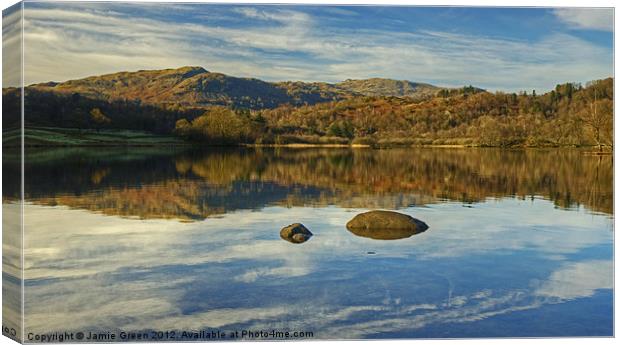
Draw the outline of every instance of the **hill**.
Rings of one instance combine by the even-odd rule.
[[[74,128],[81,132],[85,130],[132,130],[167,135],[174,134],[188,140],[205,144],[363,144],[385,146],[421,144],[495,146],[596,146],[600,148],[613,146],[613,78],[598,80],[585,84],[565,83],[544,94],[489,92],[470,86],[457,89],[435,89],[432,85],[386,79],[348,80],[341,83],[267,82],[250,78],[238,78],[210,72],[200,67],[186,67],[177,69],[117,73],[58,83],[52,82],[25,87],[25,127]],[[7,88],[3,90],[3,125],[5,129],[21,126],[21,97],[19,89]]]
[[[431,97],[437,94],[442,88],[428,84],[411,82],[406,80],[398,80],[379,78],[355,80],[349,79],[345,81],[335,84],[337,88],[348,92],[366,96],[379,96],[406,97],[416,99],[422,99]]]
[[[409,97],[419,99],[432,96],[442,88],[431,85],[386,79],[350,80],[336,84],[324,83],[290,82],[268,82],[252,78],[240,78],[208,71],[201,67],[188,66],[176,69],[152,70],[143,70],[135,72],[122,72],[57,83],[52,82],[30,85],[31,89],[69,94],[78,93],[82,96],[94,99],[110,101],[139,101],[146,104],[161,106],[201,107],[215,105],[255,109],[273,108],[286,104],[298,106],[345,99],[357,96],[388,96]]]
[[[419,102],[397,97],[359,97],[333,102],[297,107],[285,106],[261,111],[260,116],[275,136],[280,136],[280,140],[312,141],[314,137],[330,136],[344,138],[362,143],[376,143],[382,146],[421,144],[495,146],[573,146],[596,145],[600,147],[613,145],[613,78],[589,82],[585,87],[580,84],[569,83],[557,85],[555,89],[541,95],[523,93],[481,92],[472,86],[445,92],[441,91],[434,97]]]

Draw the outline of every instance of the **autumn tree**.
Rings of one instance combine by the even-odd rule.
[[[354,127],[350,121],[344,120],[346,121],[338,121],[334,122],[330,125],[328,129],[327,134],[331,136],[343,137],[351,139],[354,135]]]
[[[174,134],[175,134],[182,137],[189,137],[191,134],[192,125],[191,124],[188,120],[183,118],[176,121],[175,125]]]
[[[247,142],[253,142],[262,129],[257,121],[253,121],[247,114],[243,113],[239,114],[232,110],[225,107],[217,106],[211,108],[201,116],[193,120],[190,124],[182,119],[177,121],[175,129],[179,134],[184,133],[188,134],[193,139],[216,144],[233,144]]]
[[[90,111],[90,115],[91,119],[95,125],[97,132],[104,126],[110,124],[111,122],[110,118],[103,114],[101,110],[98,108],[94,108]]]

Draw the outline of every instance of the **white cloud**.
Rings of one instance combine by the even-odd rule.
[[[22,24],[22,10],[14,10],[11,12],[3,12],[2,29],[2,56],[3,62],[2,66],[3,70],[3,74],[2,81],[3,87],[12,86],[19,86],[22,81],[22,66],[21,62],[22,40],[21,30]]]
[[[599,289],[613,289],[613,262],[609,260],[594,260],[590,261],[574,263],[555,272],[551,276],[536,292],[537,295],[559,298],[565,300],[591,296]]]
[[[26,84],[53,80],[58,81],[126,70],[168,68],[186,65],[200,65],[209,70],[245,77],[254,77],[270,80],[340,81],[349,78],[385,77],[430,82],[447,86],[471,84],[490,89],[516,90],[527,89],[547,90],[562,82],[571,81],[581,82],[610,76],[612,72],[612,55],[611,50],[567,34],[555,33],[535,42],[427,31],[412,33],[376,30],[358,30],[324,27],[307,13],[293,10],[242,8],[235,10],[243,19],[244,27],[216,25],[211,22],[171,22],[138,16],[130,17],[113,11],[30,8],[26,8]]]
[[[612,32],[614,27],[613,18],[613,8],[558,8],[552,12],[562,21],[579,29],[588,29]]]
[[[271,80],[338,81],[351,78],[385,77],[429,82],[449,86],[472,84],[490,89],[518,90],[523,89],[547,90],[562,82],[571,81],[583,82],[612,75],[612,55],[610,50],[567,34],[555,33],[535,42],[427,31],[411,33],[375,30],[349,30],[323,27],[306,13],[290,10],[242,8],[235,10],[246,20],[245,28],[185,22],[170,22],[141,17],[129,17],[112,11],[26,8],[26,84],[52,80],[59,81],[124,70],[167,68],[189,65],[200,65],[207,69],[237,76],[256,77]]]
[[[247,18],[269,21],[273,21],[290,25],[294,25],[298,26],[303,25],[309,25],[313,22],[310,16],[302,12],[287,10],[263,10],[251,7],[240,7],[234,9],[234,11],[241,14]]]

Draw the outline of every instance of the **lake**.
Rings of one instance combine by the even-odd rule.
[[[100,337],[92,341],[122,340],[121,334],[153,334],[165,340],[181,340],[181,332],[222,331],[230,341],[233,331],[299,332],[294,339],[517,337],[613,336],[613,158],[576,150],[523,150],[427,148],[379,150],[367,149],[271,149],[52,148],[27,150],[25,165],[24,303],[26,336],[59,332],[97,332]],[[5,238],[4,277],[5,315],[17,315],[19,306],[19,255],[15,221],[6,217],[19,213],[19,165],[15,155],[5,152],[3,198]],[[345,224],[358,213],[376,209],[395,210],[425,221],[428,231],[399,239],[383,240],[356,235],[346,229]],[[280,228],[298,221],[315,233],[307,242],[298,245],[280,239]]]

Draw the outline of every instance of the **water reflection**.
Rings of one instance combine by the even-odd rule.
[[[484,149],[323,150],[250,150],[163,151],[154,149],[116,150],[60,149],[28,152],[26,159],[26,199],[41,205],[61,205],[113,215],[140,218],[175,218],[187,220],[198,220],[240,209],[259,209],[268,205],[299,206],[326,206],[398,209],[413,205],[423,205],[449,200],[471,203],[499,197],[527,197],[541,196],[564,208],[583,206],[594,212],[612,214],[612,156],[593,156],[577,150],[556,150],[508,151]],[[18,191],[10,185],[5,190],[5,196],[16,196]],[[8,163],[3,167],[8,173],[18,168]]]
[[[314,331],[315,338],[532,336],[611,335],[613,331],[612,292],[612,167],[610,157],[587,156],[578,151],[418,150],[234,150],[230,151],[92,150],[29,151],[26,161],[25,247],[24,260],[26,332],[183,330],[218,329],[225,330],[266,329]],[[344,226],[354,215],[379,207],[417,216],[433,229],[398,241],[376,241],[354,235]],[[300,246],[282,240],[278,230],[296,221],[305,225],[315,236]],[[5,207],[15,207],[11,200],[17,191],[7,185]]]
[[[386,229],[382,228],[378,229],[354,228],[347,228],[350,232],[358,236],[378,240],[394,240],[408,238],[419,233],[424,231],[417,231],[414,229]]]
[[[268,207],[263,212],[239,211],[201,222],[184,223],[161,220],[136,221],[65,208],[27,205],[28,225],[26,263],[26,324],[28,330],[134,330],[167,329],[172,325],[180,330],[209,328],[314,330],[318,338],[354,338],[378,336],[419,337],[434,336],[492,336],[495,329],[502,329],[502,336],[567,334],[603,335],[611,333],[611,235],[608,217],[587,217],[583,211],[561,211],[545,200],[525,201],[511,200],[470,209],[447,203],[416,209],[415,213],[434,225],[432,230],[401,241],[372,241],[349,234],[342,225],[352,214],[337,208],[296,208]],[[281,240],[273,224],[288,224],[289,219],[299,219],[316,233],[312,240],[297,246]],[[557,324],[538,323],[540,315],[558,320]],[[520,320],[502,321],[501,315],[513,315]],[[520,317],[525,310],[534,313],[534,317]],[[585,312],[587,320],[579,319]],[[474,324],[463,329],[462,324]]]

